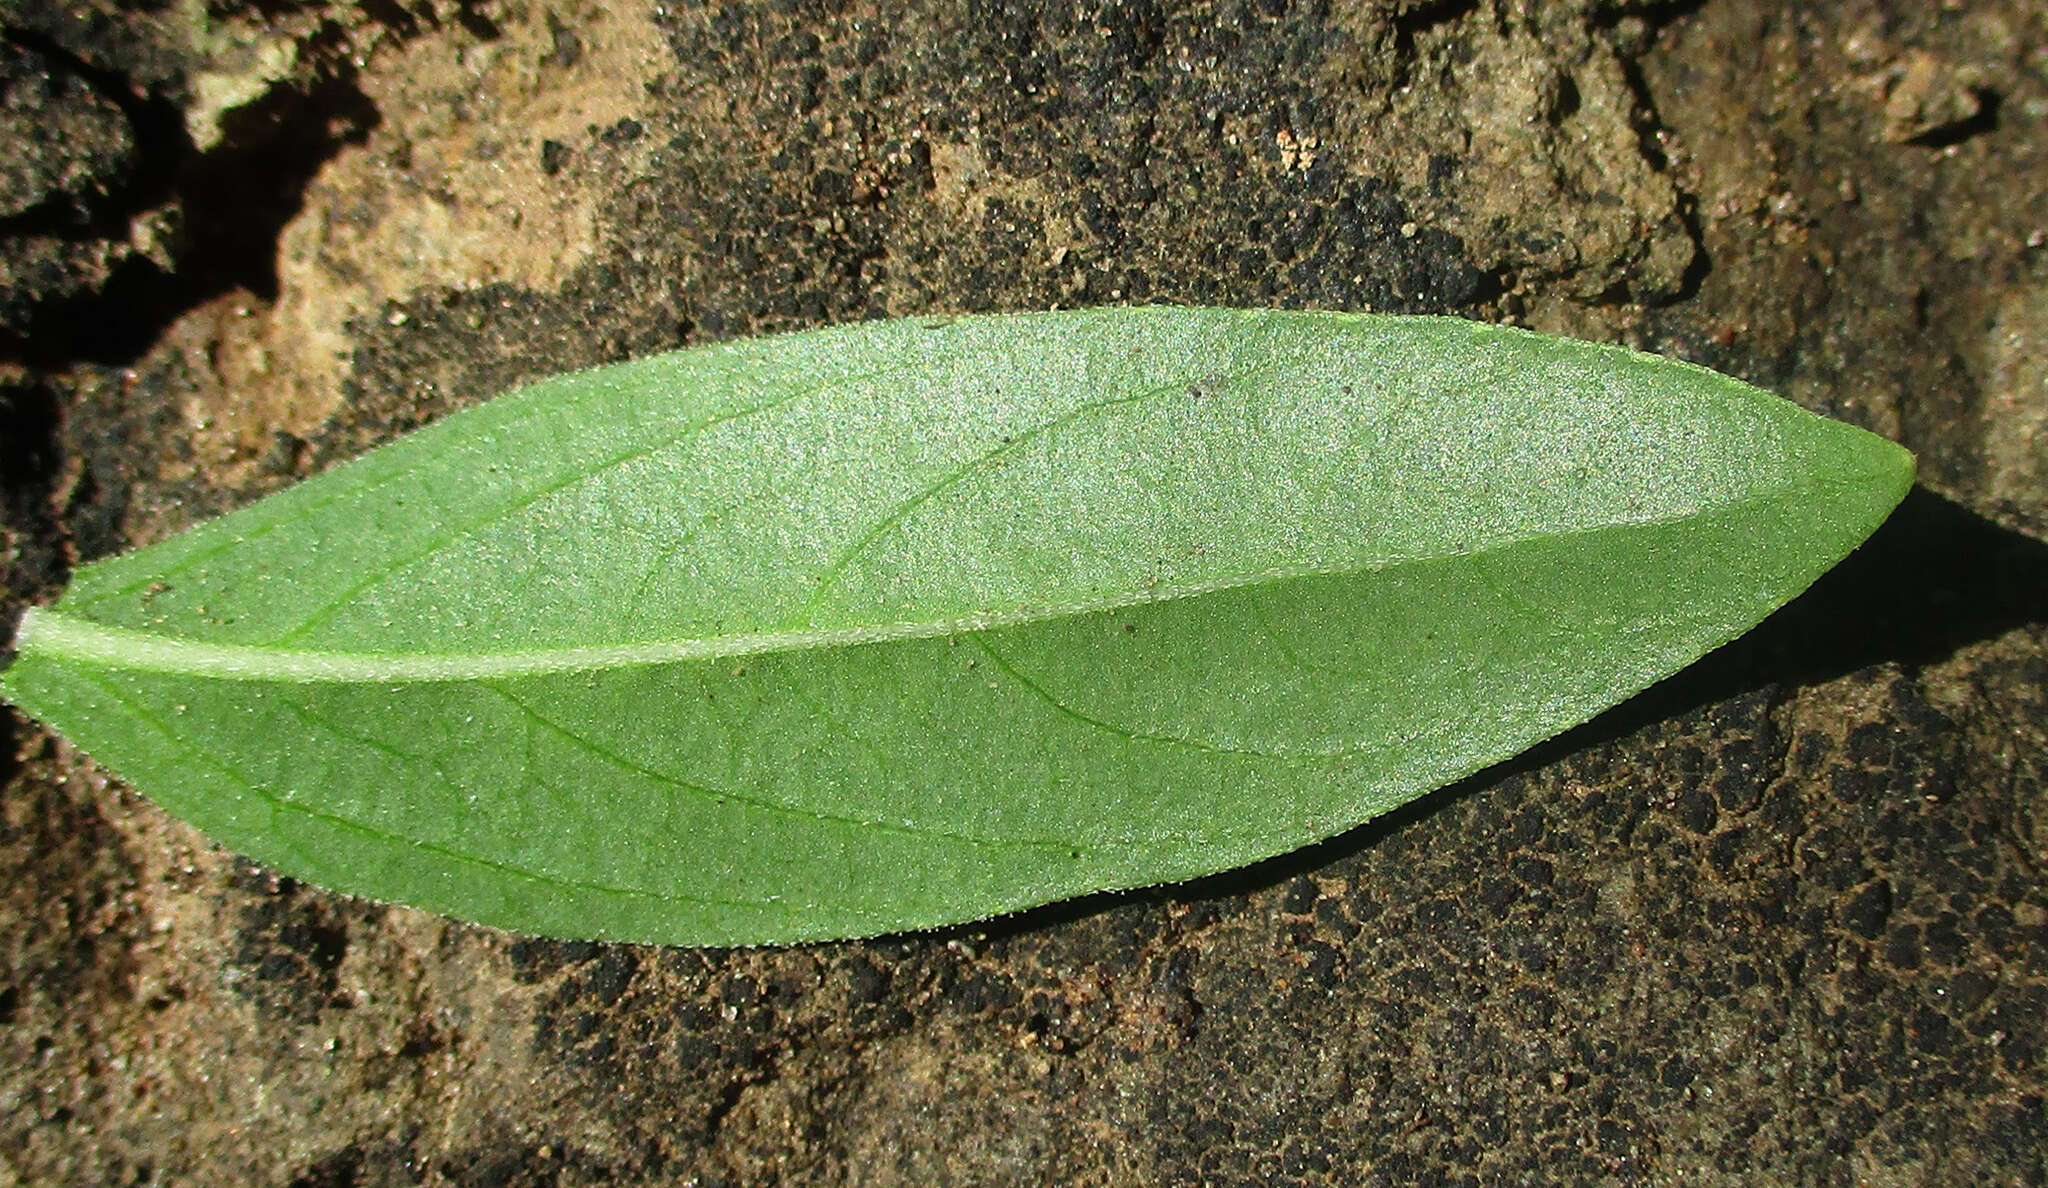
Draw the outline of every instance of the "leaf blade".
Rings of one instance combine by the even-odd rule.
[[[736,458],[786,481],[733,472],[725,493],[779,489],[861,512],[761,565],[794,593],[726,613],[738,625],[697,652],[462,674],[407,672],[388,635],[352,655],[369,667],[258,681],[236,672],[66,647],[65,615],[133,631],[149,571],[181,577],[234,551],[203,540],[162,564],[133,553],[28,628],[6,692],[206,831],[312,880],[536,932],[699,943],[787,941],[935,926],[1080,893],[1208,874],[1330,835],[1566,728],[1732,638],[1809,583],[1877,525],[1911,480],[1904,451],[1711,373],[1620,352],[1442,320],[1144,310],[967,321],[962,356],[986,370],[1031,349],[1023,380],[1079,357],[1061,401],[1019,393],[965,434],[891,453],[871,435],[945,412],[982,390],[950,371],[945,400],[913,385],[887,399],[842,388],[836,430],[865,429],[793,484],[770,464],[792,446],[783,425]],[[277,623],[211,624],[183,610],[182,646],[266,651]],[[832,353],[846,375],[873,369],[856,329],[749,344],[756,356],[797,340]],[[1333,330],[1393,338],[1432,366],[1386,372],[1388,350],[1348,364]],[[372,464],[338,482],[388,499],[393,478],[467,448],[427,438],[426,463]],[[528,492],[556,480],[560,454],[616,455],[626,444],[607,438],[556,452],[512,486]],[[1224,382],[1272,354],[1293,388]],[[213,603],[268,562],[260,553],[202,587]],[[762,404],[724,393],[689,409],[683,424]],[[933,341],[900,322],[887,331],[922,344],[901,375],[935,367]],[[503,412],[454,426],[474,442],[505,432]],[[309,516],[339,517],[347,502],[314,482]],[[455,638],[479,657],[508,637],[502,626]],[[1359,490],[1387,495],[1376,520],[1344,505]],[[262,541],[277,508],[224,531]],[[1133,380],[1131,345],[1171,363]],[[1198,358],[1235,334],[1231,371]],[[843,468],[873,455],[880,475],[848,483]],[[679,707],[658,721],[620,714],[622,706]],[[173,721],[173,706],[213,706],[205,722]],[[991,607],[990,574],[1024,596]],[[440,722],[423,753],[392,745]],[[417,639],[449,631],[430,616],[407,624]],[[634,646],[630,622],[598,647]],[[319,624],[288,644],[331,642]],[[1573,441],[1531,437],[1549,421]],[[963,456],[1005,460],[963,473]],[[542,626],[516,638],[559,645]]]

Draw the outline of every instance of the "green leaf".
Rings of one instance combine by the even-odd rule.
[[[1709,371],[1640,354],[1452,319],[1140,307],[1135,309],[876,323],[701,348],[536,383],[168,542],[84,567],[57,606],[26,617],[4,693],[200,829],[282,871],[326,886],[534,933],[697,944],[786,942],[933,927],[1094,891],[1189,879],[1328,837],[1576,724],[1736,636],[1803,589],[1875,529],[1911,484],[1912,458],[1896,446]]]

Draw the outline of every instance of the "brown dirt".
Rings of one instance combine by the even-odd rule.
[[[535,941],[293,885],[215,848],[25,719],[0,715],[0,1184],[1493,1183],[2027,1184],[2048,1181],[2048,812],[2042,807],[2048,664],[2048,13],[2026,0],[1800,6],[1571,0],[1163,5],[752,3],[70,4],[22,0],[0,15],[0,124],[58,131],[0,170],[0,591],[10,609],[53,596],[72,564],[169,533],[533,375],[746,333],[890,314],[1150,301],[1455,312],[1636,345],[1710,364],[1901,440],[1920,454],[1925,486],[1861,555],[1745,641],[1541,751],[1309,852],[1198,885],[1058,906],[978,930],[778,951],[666,950]]]

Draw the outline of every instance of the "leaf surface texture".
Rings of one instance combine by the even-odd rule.
[[[1877,527],[1911,484],[1911,456],[1887,442],[1706,370],[1637,353],[1452,319],[1201,309],[1145,308],[875,323],[705,347],[546,380],[465,412],[178,538],[82,568],[56,607],[29,613],[3,692],[181,816],[233,847],[318,884],[540,934],[696,944],[776,943],[938,926],[1087,892],[1193,878],[1325,838],[1579,723],[1741,633],[1803,589]]]

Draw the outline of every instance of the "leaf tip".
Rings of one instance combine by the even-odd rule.
[[[1901,499],[1912,487],[1917,476],[1917,456],[1902,445],[1887,441],[1889,448],[1887,452],[1893,485]]]
[[[1870,452],[1868,477],[1871,486],[1878,494],[1881,510],[1878,519],[1880,525],[1905,498],[1917,478],[1917,456],[1903,446],[1888,439],[1871,435],[1874,443]]]

